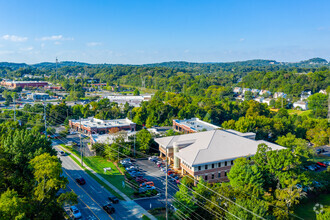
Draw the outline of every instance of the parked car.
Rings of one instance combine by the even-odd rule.
[[[138,171],[138,168],[134,166],[132,166],[125,168],[127,171]]]
[[[147,159],[151,161],[157,160],[157,156],[152,156]]]
[[[156,188],[154,186],[146,185],[145,188],[149,190],[152,190]]]
[[[70,209],[70,215],[75,219],[80,219],[82,217],[81,213],[77,207],[75,206],[71,206]]]
[[[110,204],[107,204],[102,207],[108,214],[113,214],[115,211],[114,207]]]
[[[326,151],[322,148],[318,149],[316,149],[316,153],[319,154],[324,152]]]
[[[142,177],[136,177],[135,181],[136,179],[136,182],[141,183],[148,182],[148,180]]]
[[[113,203],[114,204],[120,203],[119,202],[118,198],[114,196],[111,196],[107,198]]]
[[[80,185],[84,185],[86,182],[84,178],[82,177],[78,177],[80,178],[76,178],[76,182]]]
[[[121,164],[126,163],[130,162],[129,163],[132,161],[131,160],[130,158],[124,158],[126,159],[122,159],[120,162]]]
[[[145,182],[141,184],[140,183],[140,187],[144,187],[148,185],[149,186],[154,186],[154,183],[151,181],[147,182]]]
[[[61,156],[65,156],[65,152],[63,151],[59,151],[59,155]]]
[[[317,166],[318,165],[322,167],[327,167],[327,165],[321,162],[317,162]]]

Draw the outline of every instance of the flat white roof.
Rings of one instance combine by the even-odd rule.
[[[136,124],[127,118],[123,119],[104,120],[98,119],[91,117],[92,118],[82,119],[81,118],[81,122],[82,126],[86,127],[95,128],[104,128],[115,127],[119,127],[133,125]],[[71,119],[73,120],[69,120],[73,123],[80,123],[80,120],[79,120]]]
[[[190,119],[186,119],[182,120],[174,119],[175,122],[181,125],[183,125],[190,128],[191,129],[197,132],[200,131],[206,130],[207,131],[218,129],[221,128],[217,126],[207,122],[201,120],[197,118],[192,118]]]
[[[154,139],[159,144],[164,148],[173,148],[174,143],[179,145],[185,143],[186,147],[181,148],[177,154],[176,152],[176,156],[187,163],[191,166],[195,166],[217,162],[236,159],[237,158],[246,156],[253,155],[257,152],[258,145],[264,143],[273,150],[280,150],[285,148],[279,145],[275,144],[262,140],[252,140],[232,133],[224,130],[213,130],[204,132],[187,134],[183,135],[173,136]]]

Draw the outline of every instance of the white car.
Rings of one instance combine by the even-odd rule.
[[[80,219],[82,217],[81,213],[77,207],[75,206],[71,206],[70,209],[71,216],[75,219]]]

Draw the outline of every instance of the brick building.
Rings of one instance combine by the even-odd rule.
[[[182,173],[182,175],[189,174],[196,179],[201,177],[208,182],[217,182],[228,181],[227,175],[236,158],[253,156],[256,152],[259,144],[265,143],[267,145],[273,150],[279,150],[284,149],[284,147],[262,140],[254,140],[256,134],[252,133],[242,133],[231,130],[212,130],[203,132],[186,134],[182,135],[159,138],[154,140],[159,144],[160,155],[163,159],[167,153],[168,162],[172,165],[174,169]]]
[[[208,131],[213,130],[221,128],[217,126],[207,122],[205,122],[197,118],[192,118],[190,119],[186,119],[182,120],[174,119],[173,122],[173,130],[178,131],[176,132],[191,133],[195,133],[201,131]]]
[[[91,117],[91,118],[84,119],[78,120],[69,120],[69,125],[72,129],[77,131],[81,131],[84,133],[89,135],[94,134],[107,134],[113,132],[124,130],[129,131],[135,131],[136,129],[136,124],[130,120],[126,118],[126,119],[103,120],[102,120]]]

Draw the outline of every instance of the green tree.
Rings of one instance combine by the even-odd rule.
[[[15,219],[20,220],[18,219],[23,219],[25,218],[24,201],[22,198],[20,198],[17,192],[13,190],[8,189],[0,195],[0,219],[8,220]]]
[[[4,104],[5,106],[9,106],[13,101],[13,100],[12,96],[8,94],[5,99],[5,103]]]
[[[134,96],[139,96],[140,95],[140,91],[136,88],[133,93]]]
[[[187,183],[186,182],[186,178],[182,178],[181,183],[178,187],[179,189],[174,196],[175,200],[173,203],[173,204],[179,211],[178,217],[180,217],[182,218],[183,216],[188,219],[192,218],[193,214],[195,211],[197,207],[197,206],[194,200],[193,199],[191,192],[188,189]]]
[[[327,112],[328,96],[324,94],[320,93],[316,93],[308,97],[308,108],[313,110],[313,114],[315,117],[326,118],[327,114]]]
[[[261,172],[256,165],[251,165],[249,160],[246,158],[239,158],[234,161],[234,165],[232,166],[228,175],[228,177],[232,186],[241,190],[252,190],[256,189],[260,191],[262,191],[264,182],[264,180]]]
[[[152,135],[150,133],[147,129],[143,129],[136,133],[136,135],[138,144],[139,144],[139,151],[144,152],[142,153],[147,153],[149,151],[150,145],[152,139]]]
[[[285,136],[280,136],[276,141],[276,143],[280,145],[288,148],[293,149],[296,147],[303,147],[307,146],[307,143],[309,143],[305,140],[300,138],[296,138],[296,135],[289,133]]]
[[[33,174],[35,181],[33,192],[34,209],[33,212],[36,217],[45,219],[49,218],[61,209],[60,205],[64,204],[66,202],[73,204],[77,203],[77,196],[71,192],[62,193],[59,197],[57,192],[61,189],[65,189],[68,181],[62,174],[62,167],[60,162],[57,156],[52,156],[48,153],[44,153],[34,158],[29,162],[33,170]]]

